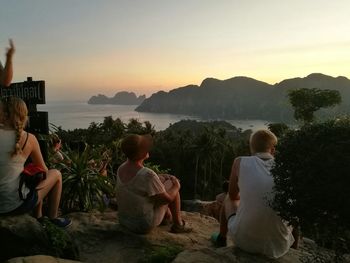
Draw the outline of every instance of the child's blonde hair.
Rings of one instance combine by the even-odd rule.
[[[24,101],[17,97],[8,97],[1,100],[1,105],[3,117],[3,121],[10,125],[14,129],[16,133],[15,144],[13,152],[11,154],[12,157],[22,152],[19,142],[21,137],[22,131],[23,131],[27,121],[28,110],[26,105]]]
[[[263,129],[255,132],[251,135],[250,140],[250,148],[252,153],[265,152],[269,150],[269,149],[277,144],[277,138],[275,134],[268,130]]]

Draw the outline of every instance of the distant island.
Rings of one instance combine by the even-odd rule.
[[[325,117],[350,113],[350,80],[345,77],[333,77],[318,73],[313,73],[304,78],[299,78],[287,79],[273,85],[247,77],[235,77],[225,80],[220,80],[212,78],[208,78],[203,81],[200,86],[194,85],[190,85],[171,90],[169,92],[159,91],[143,101],[135,110],[141,112],[164,113],[195,115],[205,118],[216,119],[259,119],[271,121],[278,121],[289,122],[293,120],[293,110],[288,100],[287,93],[288,90],[299,88],[313,88],[337,90],[340,91],[342,98],[342,103],[334,108],[321,110],[317,114],[321,117]]]
[[[121,92],[116,93],[114,97],[110,98],[104,95],[100,94],[96,95],[98,96],[93,96],[88,100],[88,104],[103,104],[124,105],[140,105],[146,98],[146,96],[144,95],[137,97],[135,93],[123,91]]]

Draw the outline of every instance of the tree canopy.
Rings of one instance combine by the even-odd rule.
[[[335,90],[322,90],[315,88],[310,89],[304,88],[297,89],[291,90],[288,93],[289,100],[294,109],[294,116],[296,120],[300,120],[305,123],[309,123],[314,121],[314,113],[321,108],[332,107],[340,103],[341,101],[341,96],[339,91]]]
[[[303,233],[317,241],[321,245],[350,251],[350,194],[349,190],[350,178],[349,174],[350,166],[350,118],[340,118],[321,123],[315,123],[303,126],[297,130],[290,130],[281,138],[277,147],[276,164],[272,172],[275,183],[275,199],[273,203],[274,209],[279,212],[282,217],[295,224],[300,224]]]

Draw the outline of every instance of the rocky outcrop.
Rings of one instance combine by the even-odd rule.
[[[218,221],[219,219],[220,210],[221,206],[218,203],[217,201],[212,201],[192,200],[182,200],[181,204],[182,210],[192,212],[197,212],[201,214],[216,218]]]
[[[135,263],[148,256],[154,250],[159,248],[178,247],[182,250],[187,249],[200,249],[210,246],[210,242],[209,237],[213,232],[218,230],[219,226],[218,222],[213,218],[196,213],[191,213],[183,212],[183,217],[189,226],[194,227],[194,232],[187,234],[174,234],[169,232],[171,226],[161,226],[156,228],[150,233],[146,235],[138,235],[130,232],[119,225],[116,212],[109,212],[101,213],[98,212],[94,213],[76,213],[69,215],[73,220],[72,226],[67,230],[76,241],[80,250],[81,260],[85,262],[122,262]]]
[[[276,260],[272,260],[263,256],[250,254],[234,247],[231,241],[228,242],[228,247],[217,249],[213,247],[210,241],[211,233],[219,231],[219,224],[217,220],[211,217],[195,212],[182,212],[184,220],[193,228],[193,232],[188,234],[173,234],[169,232],[170,226],[161,226],[156,228],[150,233],[146,235],[138,235],[130,232],[119,225],[116,211],[103,213],[95,212],[97,213],[75,213],[70,215],[73,220],[73,225],[68,231],[76,241],[80,249],[81,259],[84,262],[126,262],[130,263],[142,261],[159,248],[165,248],[180,247],[182,252],[177,255],[173,262],[176,263],[219,262],[258,263],[277,262],[281,263],[308,262],[334,262],[335,258],[334,252],[317,246],[312,240],[304,239],[299,250],[292,249],[284,256]],[[348,257],[338,262],[350,262],[350,258]],[[197,200],[197,207],[202,207]],[[204,202],[206,205],[211,202]]]
[[[300,88],[312,88],[338,90],[342,97],[342,103],[332,109],[322,110],[317,113],[321,116],[332,116],[336,114],[350,113],[350,80],[345,77],[333,77],[321,74],[314,73],[302,78],[287,79],[273,85],[250,78],[246,77],[234,77],[229,79],[223,80],[208,78],[203,81],[200,86],[194,85],[190,85],[171,90],[168,92],[161,91],[153,94],[142,102],[135,110],[141,112],[167,113],[197,116],[213,119],[257,119],[289,122],[293,120],[293,111],[292,107],[288,101],[288,90]]]
[[[245,252],[233,246],[216,249],[210,248],[206,248],[194,250],[187,250],[180,253],[172,263],[198,263],[196,262],[207,263],[217,262],[224,263],[268,263],[272,262],[281,263],[312,263],[316,262],[323,263],[332,263],[336,262],[341,263],[341,262],[345,263],[350,262],[350,256],[346,255],[338,259],[333,251],[318,247],[314,242],[308,239],[304,239],[299,250],[290,249],[287,254],[280,258],[276,259],[272,259],[259,255]]]
[[[303,255],[299,251],[291,250],[285,256],[281,258],[276,260],[272,260],[264,257],[260,255],[256,255],[247,253],[237,248],[231,247],[226,247],[218,249],[206,248],[198,250],[187,250],[179,254],[173,263],[198,263],[196,262],[207,263],[219,262],[222,263],[238,263],[242,262],[247,263],[268,263],[272,262],[285,263],[295,263],[302,262],[298,259]]]
[[[82,261],[76,261],[63,259],[59,258],[55,258],[51,256],[41,255],[35,255],[37,256],[20,257],[14,258],[6,261],[5,263],[77,263]]]
[[[71,259],[78,259],[78,252],[71,237],[64,232],[57,232],[57,236],[50,236],[48,233],[36,219],[28,215],[20,215],[22,216],[0,217],[0,263],[4,260],[16,257],[42,254]],[[65,242],[64,247],[60,247],[58,243]],[[51,242],[56,242],[56,248]],[[51,234],[56,235],[51,230]]]
[[[138,105],[142,103],[145,100],[146,96],[144,95],[138,97],[134,94],[136,93],[123,91],[121,92],[116,93],[114,97],[110,98],[104,95],[100,94],[96,95],[98,96],[93,96],[88,100],[88,104],[104,104],[125,105]]]
[[[335,262],[335,252],[318,247],[312,240],[304,239],[299,250],[292,249],[284,256],[276,260],[272,260],[260,255],[249,254],[235,247],[230,242],[228,247],[216,249],[211,245],[210,238],[211,234],[219,230],[219,224],[216,219],[199,213],[183,212],[183,218],[193,229],[193,233],[183,234],[174,234],[169,232],[170,226],[161,226],[156,228],[150,233],[146,235],[137,235],[125,229],[118,224],[117,212],[111,211],[103,213],[98,212],[88,213],[73,213],[68,216],[74,221],[66,231],[76,243],[80,253],[80,261],[85,262],[101,262],[105,263],[124,262],[154,262],[149,256],[159,253],[156,251],[167,250],[177,247],[179,255],[174,254],[172,262],[177,263],[205,262],[258,263],[277,262],[281,263],[308,262]],[[5,219],[1,218],[1,246],[14,251],[27,244],[27,255],[31,255],[46,254],[50,252],[46,242],[48,241],[40,225],[30,215]],[[34,256],[36,257],[17,258],[6,261],[12,263],[23,262],[46,263],[56,262],[69,263],[59,259],[45,256]],[[340,262],[350,262],[350,256],[345,256]],[[171,262],[160,260],[158,256],[157,262]],[[13,243],[15,235],[18,244]],[[5,237],[4,229],[8,229]],[[44,251],[42,246],[49,250]],[[4,250],[0,250],[2,256]],[[7,233],[17,233],[11,235]]]

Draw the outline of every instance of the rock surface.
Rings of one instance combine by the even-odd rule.
[[[149,254],[149,250],[153,248],[161,247],[165,248],[177,246],[181,246],[183,250],[176,258],[173,262],[176,263],[218,262],[259,263],[276,262],[281,263],[291,263],[298,262],[302,263],[313,262],[334,262],[335,255],[334,252],[318,247],[312,240],[304,239],[299,250],[291,249],[286,255],[281,258],[274,260],[258,255],[247,253],[237,248],[229,241],[228,247],[217,249],[214,248],[209,240],[212,233],[218,231],[219,227],[219,223],[216,219],[199,213],[187,212],[183,212],[183,217],[189,225],[193,228],[193,232],[188,234],[173,234],[169,232],[170,226],[160,226],[147,235],[140,235],[134,234],[124,229],[118,224],[117,212],[97,213],[75,213],[70,215],[73,220],[73,226],[68,230],[79,245],[82,262],[140,262]],[[350,262],[349,257],[339,262]]]
[[[350,262],[350,256],[346,255],[341,259],[336,260],[336,255],[333,251],[318,247],[313,241],[305,238],[302,242],[301,248],[297,250],[293,249],[290,249],[287,254],[280,258],[276,259],[271,259],[260,255],[248,253],[243,251],[238,248],[231,246],[217,249],[209,248],[205,248],[197,250],[186,250],[180,253],[172,263],[195,263],[199,262],[204,263],[218,262],[225,263],[267,263],[271,262],[282,263],[312,263],[316,262],[321,263],[345,262]]]
[[[180,247],[182,252],[174,259],[173,263],[212,262],[265,263],[269,262],[290,263],[298,262],[302,263],[311,262],[334,262],[334,252],[318,247],[310,240],[304,239],[299,250],[291,250],[284,256],[277,260],[272,260],[259,255],[250,254],[234,247],[230,242],[228,247],[216,249],[212,246],[209,239],[211,234],[219,230],[219,224],[216,219],[199,213],[183,212],[183,219],[193,228],[193,232],[188,234],[173,234],[169,232],[170,226],[160,226],[147,235],[138,235],[130,232],[119,225],[116,211],[111,211],[103,213],[98,212],[88,213],[73,213],[68,216],[74,221],[67,231],[80,249],[80,261],[85,262],[101,262],[105,263],[114,262],[155,262],[145,260],[154,249]],[[34,235],[30,242],[31,250],[27,252],[35,255],[48,253],[40,253],[39,248],[47,242],[40,226],[35,220],[27,215],[5,220],[11,225],[10,229],[16,229],[17,224],[22,227],[18,227],[22,235],[18,234],[17,240],[28,239],[27,235]],[[63,262],[73,262],[45,256],[34,256],[36,257],[17,258],[6,261],[11,263],[24,262],[39,263]],[[3,245],[6,239],[1,232],[0,237]],[[338,262],[350,262],[350,258],[348,255],[344,260]],[[0,219],[2,231],[3,229],[4,220]]]
[[[218,221],[213,218],[196,213],[191,213],[183,212],[183,217],[189,226],[194,227],[194,232],[187,234],[174,234],[169,232],[170,226],[160,226],[147,235],[138,235],[130,232],[119,225],[116,212],[97,213],[76,213],[69,215],[73,220],[73,224],[68,231],[76,241],[80,249],[81,260],[85,262],[138,262],[145,257],[151,248],[159,247],[180,246],[184,249],[198,249],[210,246],[209,236],[220,227]]]
[[[197,212],[201,214],[213,217],[219,220],[220,208],[221,207],[218,203],[217,201],[212,201],[192,200],[182,200],[181,205],[182,210],[192,212]]]
[[[115,94],[115,96],[110,98],[104,95],[100,94],[96,95],[98,96],[93,96],[88,100],[88,104],[103,104],[124,105],[138,105],[142,103],[145,100],[146,96],[144,95],[137,97],[135,93],[131,92],[123,91]]]
[[[76,263],[81,261],[76,261],[63,259],[51,257],[52,256],[40,255],[35,255],[37,256],[20,257],[14,258],[7,261],[4,263]]]
[[[69,235],[64,235],[68,242],[72,242],[66,248],[59,251],[51,246],[49,237],[46,232],[36,219],[28,215],[22,215],[20,216],[16,216],[0,217],[0,262],[7,259],[15,257],[41,254],[50,255],[74,259],[78,257],[76,249]]]

